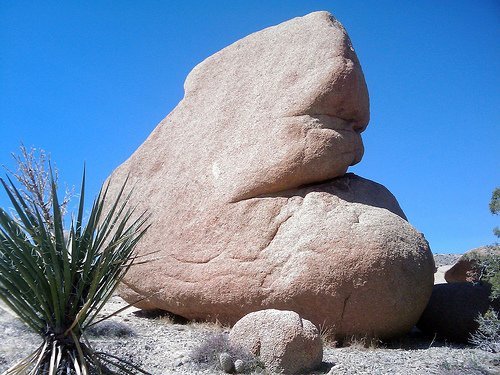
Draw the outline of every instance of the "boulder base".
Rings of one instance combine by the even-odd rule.
[[[427,304],[433,285],[433,259],[426,240],[399,215],[403,215],[392,195],[382,186],[354,175],[349,174],[324,184],[296,190],[271,197],[247,200],[234,204],[193,208],[193,212],[176,226],[178,233],[165,226],[180,217],[179,206],[173,207],[172,217],[155,223],[140,245],[143,252],[159,249],[161,257],[154,261],[133,267],[128,274],[120,293],[129,302],[151,295],[149,299],[140,303],[139,307],[150,309],[159,308],[194,320],[216,320],[232,324],[248,313],[265,308],[285,309],[295,311],[315,324],[333,327],[339,337],[359,334],[382,337],[397,336],[410,330]]]

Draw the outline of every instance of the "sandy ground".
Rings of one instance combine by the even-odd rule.
[[[171,374],[222,374],[214,368],[203,368],[191,361],[189,355],[210,333],[228,331],[223,327],[211,324],[193,323],[179,323],[159,314],[147,313],[131,308],[94,327],[88,337],[95,348],[121,357],[140,365],[147,371],[154,375]],[[330,343],[325,344],[323,365],[315,374],[440,374],[446,375],[465,374],[500,374],[500,360],[498,355],[481,351],[469,346],[460,346],[434,340],[415,331],[398,341],[387,343],[378,343],[375,347],[365,348],[358,343],[342,348],[336,348]],[[0,308],[0,372],[4,371],[14,363],[30,353],[40,344],[41,339],[29,332],[17,318]],[[116,296],[109,301],[103,314],[116,311],[125,305],[124,301]]]

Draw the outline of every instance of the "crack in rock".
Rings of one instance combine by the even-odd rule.
[[[194,260],[180,259],[171,254],[170,253],[170,257],[179,262],[189,264],[207,264],[216,259],[222,255],[222,253],[219,253],[213,257],[205,260],[198,260],[200,261]]]
[[[261,252],[267,249],[272,243],[276,237],[280,229],[293,215],[293,213],[291,213],[280,223],[279,223],[273,232],[270,239],[267,243],[261,250]]]
[[[344,299],[343,303],[343,307],[342,309],[340,321],[342,322],[344,317],[344,314],[346,309],[347,303],[351,296],[351,293],[349,293],[349,295]]]

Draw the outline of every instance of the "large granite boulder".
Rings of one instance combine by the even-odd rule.
[[[346,172],[349,166],[360,161],[363,151],[360,133],[365,129],[369,119],[368,95],[362,71],[348,36],[339,22],[326,12],[316,12],[255,33],[225,48],[195,67],[186,80],[184,98],[131,157],[114,172],[111,178],[110,192],[115,194],[127,176],[136,188],[132,199],[139,212],[146,209],[151,215],[151,228],[137,247],[139,254],[156,253],[145,258],[156,260],[133,267],[124,280],[120,293],[129,303],[148,295],[138,306],[146,309],[161,308],[190,319],[215,319],[232,324],[249,312],[271,308],[294,311],[317,325],[334,326],[338,336],[364,334],[388,337],[403,333],[412,327],[425,307],[432,289],[434,263],[427,242],[407,221],[394,196],[381,185]]]

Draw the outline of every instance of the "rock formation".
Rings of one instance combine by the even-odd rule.
[[[137,247],[140,254],[157,253],[146,258],[156,260],[133,267],[124,280],[121,294],[129,303],[150,296],[138,306],[145,309],[160,308],[190,319],[215,319],[232,324],[246,314],[258,310],[272,308],[295,311],[317,325],[334,326],[338,335],[366,334],[387,337],[403,333],[412,327],[425,307],[433,285],[433,260],[427,242],[408,222],[393,195],[381,185],[346,172],[348,167],[360,161],[363,153],[361,134],[369,120],[368,94],[362,71],[351,43],[342,25],[326,12],[316,12],[255,33],[227,47],[196,66],[186,79],[184,98],[131,157],[111,175],[110,194],[119,189],[127,175],[135,188],[132,200],[139,212],[146,210],[151,214],[151,228]]]

